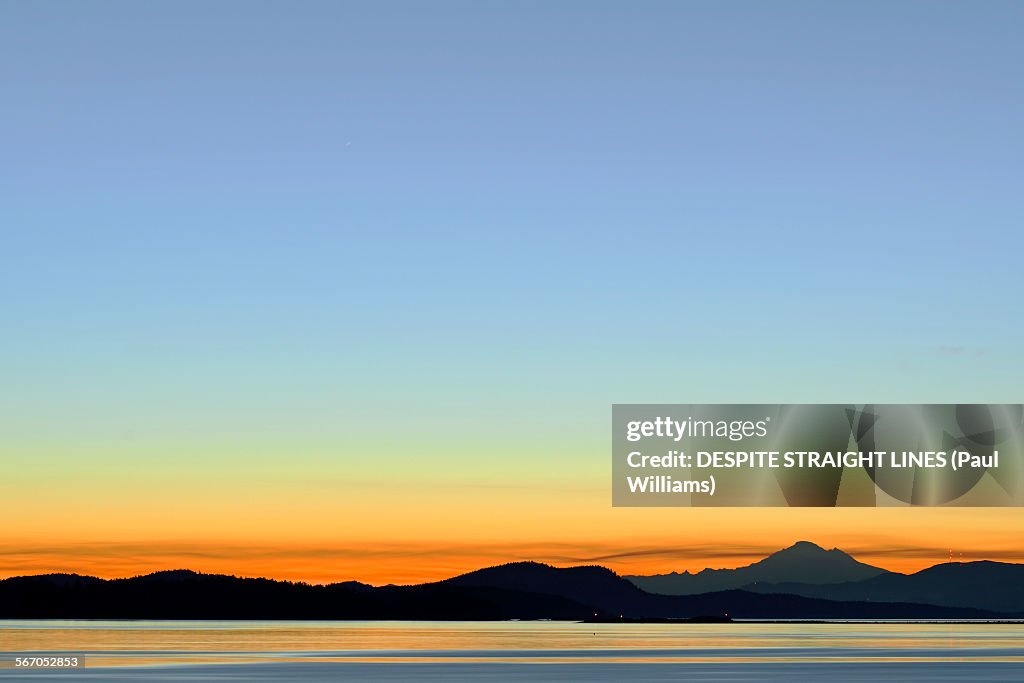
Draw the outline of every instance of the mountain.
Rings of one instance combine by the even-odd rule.
[[[664,618],[723,617],[757,619],[980,619],[1006,617],[1000,613],[969,608],[918,604],[821,600],[811,597],[732,590],[683,597],[649,594],[607,569],[599,567],[556,568],[536,563],[518,563],[481,570],[437,583],[409,586],[373,587],[353,582],[323,586],[177,571],[124,579],[107,580],[70,575],[19,577],[0,581],[0,618],[241,619],[353,619],[468,620],[624,618]]]
[[[593,615],[593,609],[557,595],[539,595],[513,590],[438,585],[374,587],[352,582],[321,586],[279,581],[204,574],[183,570],[123,579],[106,580],[72,575],[17,577],[0,581],[0,618],[179,619],[391,619],[412,620],[435,619],[480,620],[526,619],[580,619]]]
[[[924,604],[911,604],[906,601],[874,602],[839,601],[773,593],[760,594],[744,590],[724,590],[695,595],[663,595],[646,592],[630,581],[605,568],[593,566],[558,568],[534,562],[519,562],[480,570],[446,580],[443,585],[510,590],[565,597],[579,603],[591,605],[596,613],[644,618],[675,618],[721,616],[746,619],[900,619],[1005,618],[1005,614],[966,607],[940,607]]]
[[[964,606],[1007,612],[1024,612],[1024,565],[986,561],[962,563],[945,563],[911,574],[888,573],[862,581],[823,585],[796,582],[762,583],[746,586],[746,590],[763,593],[790,594],[832,600],[921,602],[935,605]]]
[[[826,550],[815,544],[807,541],[800,541],[753,564],[734,569],[705,569],[695,574],[687,572],[645,576],[630,576],[624,577],[646,592],[668,595],[689,595],[740,588],[765,582],[772,583],[783,582],[816,585],[859,581],[887,574],[886,570],[859,562],[839,549]]]
[[[563,596],[580,603],[592,606],[597,611],[615,614],[640,612],[644,616],[653,616],[665,608],[660,601],[608,569],[600,566],[582,566],[566,568],[558,568],[535,562],[518,562],[479,570],[440,582],[444,585],[526,591],[539,594]]]
[[[376,587],[352,581],[323,586],[262,579],[203,574],[187,570],[166,571],[132,578],[107,580],[64,573],[0,580],[0,618],[129,619],[330,619],[477,620],[537,619],[571,620],[724,618],[741,619],[1014,619],[1024,614],[1024,565],[984,562],[939,565],[912,575],[890,573],[859,563],[838,550],[826,551],[809,543],[799,543],[748,567],[669,576],[719,587],[754,577],[810,577],[818,583],[757,581],[741,589],[710,590],[697,594],[669,595],[649,592],[635,585],[637,577],[628,580],[601,566],[559,568],[535,562],[520,562],[482,569],[438,582],[418,585]],[[864,580],[826,583],[838,576],[872,574]]]

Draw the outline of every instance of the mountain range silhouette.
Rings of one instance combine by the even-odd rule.
[[[203,574],[187,570],[164,571],[138,577],[107,580],[70,573],[8,578],[0,582],[0,618],[251,619],[365,619],[448,620],[556,619],[575,620],[654,619],[1003,619],[1024,617],[1024,565],[990,562],[943,564],[907,576],[860,563],[839,550],[827,550],[803,541],[747,567],[645,577],[622,577],[599,565],[558,568],[535,562],[518,562],[482,569],[434,583],[376,587],[354,581],[325,585]],[[680,594],[653,591],[660,587]]]
[[[890,573],[883,569],[862,563],[837,548],[827,550],[809,541],[800,541],[750,565],[734,569],[705,569],[695,574],[687,572],[645,576],[629,576],[625,577],[644,590],[656,593],[682,595],[740,588],[763,582],[776,583],[782,582],[817,585],[859,581]]]

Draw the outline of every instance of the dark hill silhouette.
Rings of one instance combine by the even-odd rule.
[[[886,570],[859,562],[839,549],[826,550],[811,542],[801,541],[752,564],[734,569],[705,569],[695,574],[687,572],[645,576],[627,576],[626,578],[645,591],[667,595],[687,595],[741,588],[753,584],[787,582],[815,585],[859,581],[886,574]]]
[[[510,589],[550,595],[559,595],[613,614],[642,612],[642,616],[656,616],[664,607],[659,601],[608,569],[600,566],[580,566],[561,569],[535,562],[518,562],[482,569],[441,582],[446,585]]]
[[[523,591],[438,585],[375,588],[355,582],[319,586],[262,579],[240,578],[176,570],[127,579],[105,580],[82,576],[70,581],[67,576],[18,577],[0,581],[0,618],[297,619],[437,619],[480,620],[511,619],[579,619],[593,615],[593,609],[560,596],[531,594]]]
[[[738,570],[709,570],[693,575],[664,575],[704,581],[705,586],[729,585],[749,577],[783,577],[783,582],[756,578],[745,589],[707,590],[699,594],[670,595],[648,592],[635,585],[636,577],[631,581],[600,565],[559,568],[534,562],[520,562],[482,569],[439,582],[419,585],[375,587],[353,581],[324,586],[174,570],[123,579],[107,580],[70,574],[55,574],[0,580],[0,618],[296,619],[430,619],[445,620],[558,619],[568,620],[621,618],[644,619],[732,618],[737,619],[1000,619],[1024,615],[1024,565],[984,562],[939,565],[912,575],[894,574],[859,563],[844,553],[803,542]],[[871,575],[861,580],[829,583],[835,577]],[[791,579],[809,576],[815,583]]]
[[[487,568],[449,579],[441,584],[525,591],[532,593],[567,597],[577,602],[594,606],[596,612],[643,618],[678,618],[716,616],[756,619],[901,619],[990,618],[1007,615],[991,611],[912,604],[902,601],[880,602],[831,601],[791,595],[761,594],[740,590],[717,591],[696,595],[671,596],[648,593],[604,567],[585,566],[561,569],[534,562],[521,562]]]
[[[48,582],[56,586],[77,586],[101,584],[103,580],[95,577],[66,573],[55,573],[53,574],[39,575],[32,577],[24,577]]]
[[[815,585],[794,582],[764,583],[748,586],[747,590],[765,593],[781,593],[835,600],[923,602],[936,605],[965,606],[1008,612],[1024,612],[1024,565],[986,561],[964,563],[945,563],[908,575],[896,573],[889,573],[862,581],[828,585]]]
[[[637,618],[680,618],[727,615],[736,618],[994,618],[1001,614],[974,609],[902,603],[839,602],[799,596],[730,591],[688,596],[649,595],[602,566],[561,569],[538,563],[521,563],[483,569],[437,584],[375,588],[353,582],[321,586],[182,571],[162,572],[129,579],[105,580],[82,577],[24,577],[0,581],[0,618],[261,618],[268,621],[277,618],[350,618],[356,620],[497,620],[540,618],[567,620],[613,616]]]
[[[140,582],[159,582],[190,581],[200,579],[204,577],[211,578],[229,578],[221,575],[204,575],[196,571],[184,569],[168,570],[160,571],[149,574],[132,577],[132,580]]]
[[[0,581],[0,618],[248,619],[362,619],[459,620],[548,619],[579,620],[596,617],[667,618],[721,617],[763,619],[978,619],[1006,617],[996,612],[921,604],[829,601],[809,597],[731,590],[691,596],[650,595],[607,569],[595,567],[560,569],[536,563],[521,563],[485,569],[438,583],[374,588],[353,582],[324,586],[178,571],[115,580],[62,576],[19,577]]]

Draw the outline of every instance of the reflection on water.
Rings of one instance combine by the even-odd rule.
[[[0,651],[11,653],[84,653],[88,667],[262,662],[267,663],[325,662],[452,663],[617,663],[812,662],[1024,662],[1024,624],[925,623],[681,624],[584,624],[568,622],[408,622],[122,621],[0,621]]]

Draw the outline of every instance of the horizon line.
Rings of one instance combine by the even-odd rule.
[[[329,586],[356,583],[374,588],[431,585],[476,572],[499,567],[534,564],[561,570],[580,568],[598,568],[610,571],[618,577],[628,580],[630,576],[645,577],[665,575],[673,573],[695,575],[700,572],[671,572],[664,574],[621,574],[603,565],[597,564],[572,564],[561,566],[536,560],[515,560],[496,564],[481,566],[475,569],[434,580],[409,583],[370,583],[354,579],[323,582],[218,572],[210,572],[181,567],[154,570],[149,572],[125,576],[105,577],[71,571],[55,571],[32,574],[23,574],[0,576],[0,582],[15,579],[25,579],[64,576],[108,582],[113,581],[124,581],[150,577],[162,574],[185,573],[202,577],[230,578],[240,580],[257,580],[314,586]],[[967,560],[953,560],[937,563],[916,571],[907,573],[876,567],[890,574],[911,575],[937,567],[948,565],[967,565],[987,562],[1001,564],[1024,565],[1024,562],[1010,562],[988,559]],[[729,571],[745,567],[750,565],[743,565],[733,568],[705,568],[719,571]],[[828,550],[841,550],[836,547]]]

